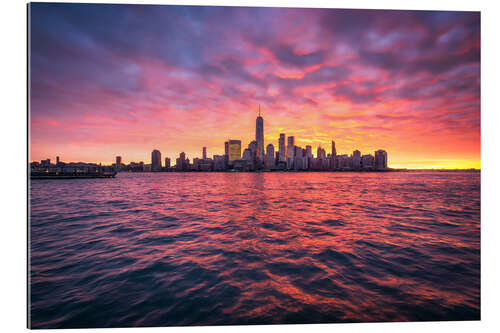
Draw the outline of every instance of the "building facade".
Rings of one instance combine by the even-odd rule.
[[[257,150],[256,154],[257,158],[261,161],[264,161],[264,130],[263,119],[260,115],[260,105],[259,108],[259,115],[256,119],[256,136],[255,140],[257,144]]]
[[[151,171],[157,171],[161,170],[162,164],[161,159],[161,155],[160,151],[155,149],[155,150],[152,151],[151,158]]]
[[[285,138],[285,134],[283,133],[281,133],[279,137],[279,144],[278,148],[279,152],[279,162],[286,162],[286,151]]]
[[[234,161],[240,159],[241,157],[241,140],[229,140],[228,143],[228,161],[229,165],[232,165]]]
[[[266,168],[271,169],[275,167],[275,158],[274,147],[272,144],[268,144],[266,148],[266,152],[265,163]]]
[[[287,167],[288,169],[292,169],[293,167],[294,158],[295,146],[294,136],[288,136],[287,147]]]
[[[375,167],[378,171],[379,170],[387,169],[387,152],[384,150],[380,150],[382,149],[375,151]]]

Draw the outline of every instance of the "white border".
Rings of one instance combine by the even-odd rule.
[[[326,7],[345,8],[401,9],[449,10],[468,10],[481,11],[482,77],[482,112],[481,117],[482,165],[482,264],[481,268],[482,282],[482,320],[477,322],[386,323],[374,324],[337,324],[301,325],[165,328],[149,328],[133,329],[133,332],[157,332],[167,330],[171,332],[244,332],[263,331],[298,332],[303,330],[353,332],[397,332],[444,331],[465,332],[491,330],[498,326],[499,272],[497,257],[499,240],[498,198],[499,179],[497,170],[500,166],[499,137],[498,124],[500,108],[498,102],[499,60],[498,32],[500,27],[499,5],[491,1],[451,1],[421,0],[417,2],[381,0],[376,1],[338,0],[332,2],[325,0],[273,0],[269,1],[259,0],[230,1],[226,0],[165,1],[123,1],[79,1],[82,2],[95,2],[165,4],[232,5],[249,6]],[[2,169],[2,213],[0,238],[1,254],[1,290],[0,326],[3,332],[17,332],[26,330],[26,139],[26,4],[21,1],[8,0],[1,3],[2,16],[0,29],[2,48],[1,110],[2,160],[0,164]],[[130,329],[112,329],[113,332],[130,331]],[[103,330],[87,330],[83,332],[98,332]],[[58,332],[62,330],[47,330]],[[69,0],[64,2],[77,2]]]

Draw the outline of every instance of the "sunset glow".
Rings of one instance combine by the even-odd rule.
[[[264,144],[272,143],[277,151],[279,134],[293,135],[298,146],[312,145],[314,154],[319,145],[329,152],[331,140],[335,140],[338,154],[351,154],[355,148],[366,154],[382,148],[388,152],[389,168],[480,168],[480,14],[476,12],[409,11],[170,6],[55,4],[33,3],[30,16],[30,161],[60,156],[63,161],[77,161],[113,163],[116,155],[122,156],[124,164],[135,161],[151,162],[151,150],[156,149],[173,160],[183,151],[189,159],[201,156],[202,147],[206,145],[209,156],[223,153],[226,139],[240,139],[245,148],[255,137],[255,120],[260,103],[264,120]]]

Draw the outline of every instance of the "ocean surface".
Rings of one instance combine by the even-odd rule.
[[[480,320],[480,174],[471,172],[356,173],[302,173],[120,173],[113,179],[33,180],[30,187],[29,264],[29,316],[32,328],[53,328],[202,325],[453,320]]]

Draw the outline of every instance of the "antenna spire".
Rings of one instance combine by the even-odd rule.
[[[261,116],[260,105],[259,103],[259,118]]]

